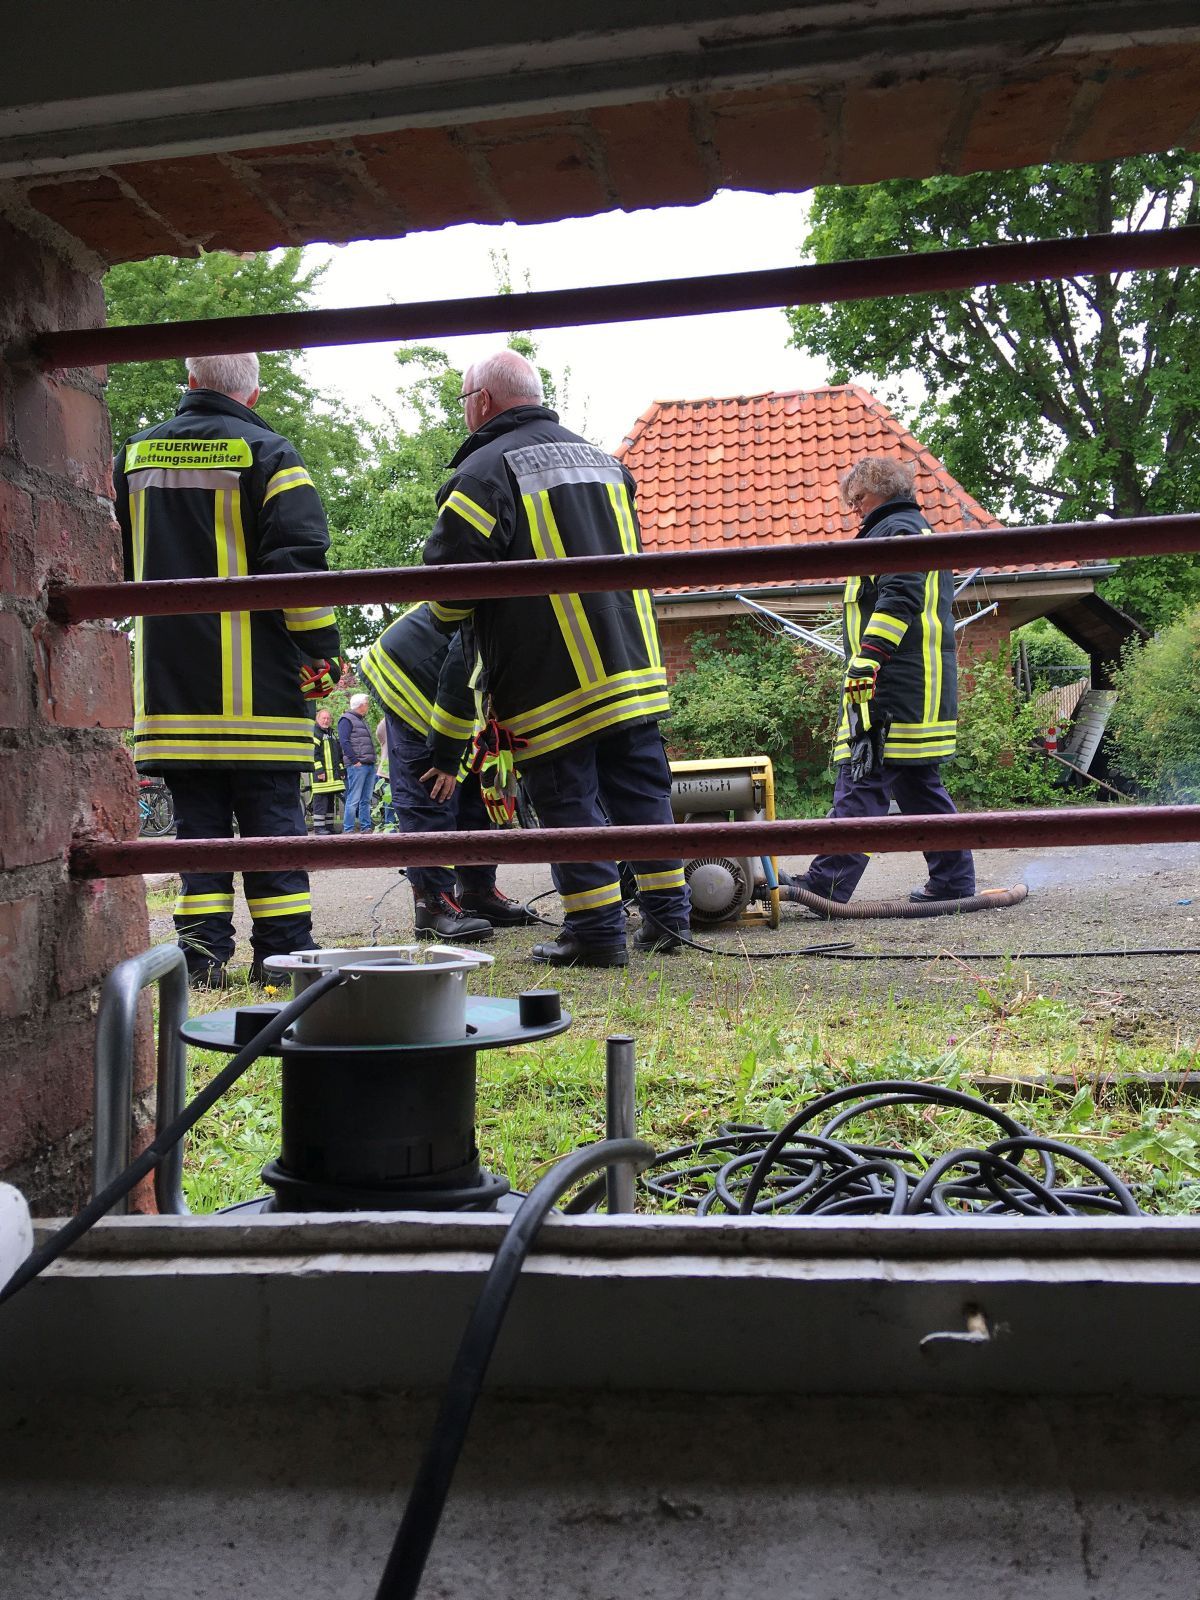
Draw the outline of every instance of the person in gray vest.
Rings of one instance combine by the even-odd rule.
[[[376,751],[371,730],[366,718],[369,701],[367,694],[358,693],[351,697],[348,710],[338,721],[338,736],[346,771],[346,792],[344,806],[343,833],[354,832],[356,821],[363,832],[372,832],[370,811],[375,777]]]

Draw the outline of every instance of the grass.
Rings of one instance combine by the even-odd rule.
[[[636,1036],[639,1132],[659,1148],[709,1137],[726,1121],[753,1121],[777,1128],[801,1103],[834,1087],[888,1077],[933,1081],[970,1091],[980,1076],[1053,1074],[1071,1079],[1070,1089],[1008,1108],[1036,1131],[1076,1143],[1116,1168],[1149,1212],[1200,1210],[1200,1105],[1177,1093],[1135,1108],[1120,1091],[1119,1081],[1152,1072],[1200,1072],[1200,1044],[1159,1019],[1131,1016],[1117,990],[1073,988],[1069,997],[1019,964],[985,974],[945,957],[887,988],[884,966],[785,961],[755,965],[688,954],[619,971],[571,971],[553,975],[575,1020],[568,1033],[540,1045],[479,1055],[478,1139],[485,1164],[526,1189],[555,1158],[603,1134],[605,1037],[616,1032]],[[279,1063],[259,1061],[191,1136],[185,1164],[185,1191],[192,1209],[206,1212],[264,1191],[258,1171],[278,1150]],[[968,1115],[922,1109],[896,1117],[891,1135],[929,1155],[978,1140],[978,1126]],[[547,971],[520,957],[514,934],[501,961],[474,980],[475,991],[510,995],[548,983]],[[260,990],[195,997],[194,1011],[259,1001]],[[193,1051],[191,1093],[227,1059]],[[1115,1081],[1097,1098],[1091,1083],[1100,1075]]]

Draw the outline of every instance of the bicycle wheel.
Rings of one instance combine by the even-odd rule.
[[[162,836],[173,830],[175,823],[172,796],[165,784],[144,792],[145,811],[140,832],[146,836]]]

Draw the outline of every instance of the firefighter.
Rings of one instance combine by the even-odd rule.
[[[633,478],[619,462],[560,425],[556,413],[544,407],[538,369],[508,348],[467,370],[461,397],[470,434],[452,462],[453,473],[438,493],[439,515],[423,556],[428,565],[538,559],[547,562],[545,595],[432,604],[433,615],[451,629],[470,617],[481,661],[489,787],[510,786],[514,759],[541,823],[548,827],[672,824],[671,777],[657,721],[669,708],[652,598],[646,590],[581,595],[563,592],[563,557],[639,552]],[[624,966],[628,962],[618,865],[611,861],[554,864],[553,875],[563,903],[566,927],[556,941],[534,946],[533,958],[555,965]],[[689,901],[681,860],[655,860],[636,863],[642,925],[634,941],[641,950],[676,950],[688,933]]]
[[[461,631],[448,638],[423,603],[391,624],[365,654],[359,670],[385,709],[385,728],[392,799],[403,832],[424,832],[487,828],[489,819],[482,801],[478,775],[462,772],[464,753],[474,727],[474,701]],[[451,940],[490,939],[495,926],[521,926],[539,920],[528,908],[497,890],[495,865],[406,868],[414,896],[414,919],[417,936]]]
[[[881,573],[847,580],[844,592],[843,626],[846,663],[842,710],[834,757],[838,767],[832,816],[865,817],[887,815],[891,798],[905,815],[955,814],[955,807],[940,777],[940,763],[955,754],[958,689],[951,571]],[[848,508],[863,519],[856,538],[879,540],[931,532],[915,499],[913,468],[889,457],[866,457],[843,478],[842,493]],[[970,851],[926,852],[928,881],[909,892],[914,902],[963,898],[975,893],[974,863]],[[865,854],[849,853],[816,857],[794,885],[841,903],[849,901],[869,861]],[[875,731],[883,762],[857,778],[851,774],[851,707]],[[880,549],[880,566],[887,562],[886,550]]]
[[[299,775],[313,765],[313,728],[305,703],[328,695],[341,675],[340,642],[332,609],[321,606],[280,610],[140,618],[136,620],[134,758],[141,772],[163,775],[172,793],[179,839],[232,838],[235,823],[242,837],[305,835]],[[123,535],[125,575],[136,581],[325,571],[329,537],[321,500],[297,451],[253,414],[259,395],[257,355],[188,358],[188,389],[172,418],[125,441],[114,461],[115,505]],[[232,872],[183,873],[174,920],[193,986],[222,986],[234,947]],[[308,874],[300,871],[245,871],[242,882],[253,923],[251,981],[262,981],[264,957],[313,947]]]
[[[345,772],[339,740],[332,724],[332,715],[328,707],[321,707],[316,714],[314,732],[312,795],[312,810],[315,834],[329,834],[336,831],[336,796],[345,790]]]

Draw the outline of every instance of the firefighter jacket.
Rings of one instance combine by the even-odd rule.
[[[867,643],[874,656],[883,657],[871,710],[891,715],[884,753],[885,764],[934,762],[954,756],[957,712],[957,672],[952,608],[954,575],[948,571],[885,573],[848,579],[844,590],[843,634],[847,662]],[[864,520],[857,538],[876,540],[932,532],[914,501],[896,498],[876,508]],[[834,756],[836,762],[849,760],[848,710],[844,701]],[[886,563],[886,551],[880,550],[880,564]]]
[[[522,766],[619,725],[657,719],[670,709],[652,599],[647,589],[584,595],[566,592],[565,557],[638,553],[641,549],[632,477],[618,461],[560,425],[553,410],[525,404],[492,417],[463,444],[451,465],[455,470],[438,494],[439,515],[423,556],[428,565],[534,559],[547,563],[545,595],[432,604],[433,614],[450,628],[470,616],[481,661],[484,704],[514,736],[527,741],[518,758]]]
[[[475,727],[475,703],[469,680],[471,673],[461,629],[449,639],[426,604],[418,605],[391,624],[367,651],[358,669],[388,712],[408,724],[430,747],[433,765],[443,771],[456,772]]]
[[[115,507],[123,533],[125,576],[137,581],[325,571],[329,538],[321,500],[296,449],[239,402],[211,390],[189,390],[170,420],[135,435],[119,449],[114,464]],[[340,654],[338,629],[328,606],[297,609],[137,618],[134,651],[134,758],[143,772],[170,772],[182,767],[302,770],[313,765],[313,724],[297,680],[302,661]]]
[[[344,791],[344,765],[337,733],[333,727],[325,728],[314,726],[313,735],[313,767],[312,794]]]

